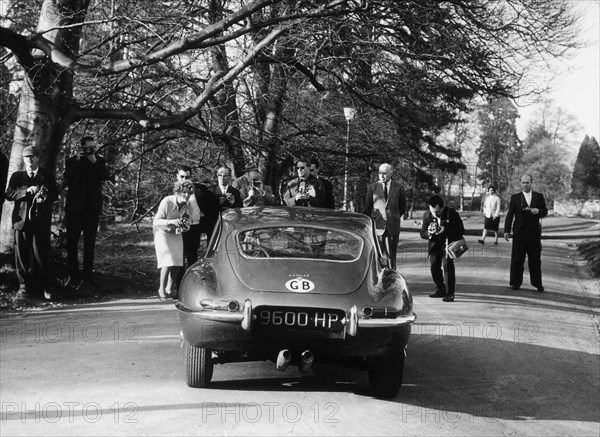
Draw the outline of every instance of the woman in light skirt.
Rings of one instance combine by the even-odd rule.
[[[157,260],[157,266],[160,270],[160,280],[158,292],[159,299],[164,300],[168,297],[175,298],[177,294],[176,285],[176,280],[179,269],[183,268],[184,262],[183,239],[181,234],[189,230],[190,205],[188,201],[194,190],[194,184],[188,180],[174,182],[173,195],[167,196],[161,201],[153,221],[154,242]]]

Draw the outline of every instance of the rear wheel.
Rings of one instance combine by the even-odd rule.
[[[214,365],[212,361],[212,351],[209,349],[192,346],[187,342],[185,343],[186,371],[187,384],[189,387],[200,388],[204,388],[208,387],[212,378]]]
[[[388,356],[374,357],[369,357],[369,382],[374,395],[380,398],[392,398],[397,394],[402,384],[404,363],[404,352],[400,351]]]

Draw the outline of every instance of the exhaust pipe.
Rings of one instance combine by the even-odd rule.
[[[307,350],[301,353],[301,361],[299,365],[299,368],[300,372],[304,373],[308,372],[311,368],[314,360],[314,356],[310,350]]]
[[[279,352],[276,362],[276,369],[280,371],[285,371],[289,364],[291,360],[291,353],[288,349],[284,349]]]

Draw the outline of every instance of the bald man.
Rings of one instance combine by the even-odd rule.
[[[378,181],[369,185],[366,196],[365,201],[366,206],[363,213],[370,216],[374,219],[377,233],[382,251],[388,255],[392,269],[396,269],[397,248],[399,240],[401,218],[405,211],[406,207],[406,199],[404,189],[399,183],[392,179],[393,167],[387,163],[383,163],[379,168]]]

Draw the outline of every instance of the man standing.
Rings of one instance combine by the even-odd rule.
[[[540,218],[547,216],[548,211],[546,207],[544,196],[538,192],[532,191],[532,176],[527,174],[521,177],[522,192],[511,196],[510,204],[505,221],[504,236],[508,242],[512,228],[513,236],[510,271],[510,280],[509,284],[513,290],[518,290],[522,284],[525,256],[527,256],[531,285],[537,288],[538,293],[543,291],[541,268],[541,227]]]
[[[263,185],[260,173],[257,166],[253,164],[248,164],[245,168],[245,174],[235,180],[232,185],[234,188],[238,189],[242,198],[243,204],[244,207],[255,206],[260,206],[277,205],[277,200],[272,192],[272,188],[268,185]]]
[[[320,169],[320,163],[318,159],[311,159],[310,170],[311,175],[318,179],[323,184],[325,196],[325,208],[335,209],[335,203],[333,191],[333,185],[331,181],[319,175]]]
[[[440,196],[434,195],[428,200],[429,210],[424,213],[420,234],[422,239],[428,239],[428,252],[430,264],[430,270],[432,278],[436,286],[436,291],[428,296],[434,298],[442,297],[444,302],[453,302],[455,293],[455,271],[454,260],[449,257],[446,252],[447,245],[463,238],[464,230],[464,226],[462,220],[457,212],[453,209],[448,207],[444,207],[444,201]]]
[[[14,234],[15,265],[20,286],[19,292],[24,294],[44,296],[47,300],[52,300],[52,294],[48,288],[50,281],[48,268],[50,247],[50,233],[52,209],[52,203],[58,199],[58,192],[55,180],[51,173],[39,167],[39,154],[37,148],[33,146],[23,148],[22,156],[25,166],[25,171],[17,171],[12,174],[6,192],[6,200],[15,201],[12,217]]]
[[[379,171],[379,181],[369,185],[366,196],[365,201],[366,206],[363,213],[370,216],[374,219],[377,233],[382,251],[388,255],[390,259],[392,268],[396,270],[397,247],[399,242],[400,226],[401,218],[406,210],[406,200],[404,190],[400,184],[392,179],[393,168],[389,163],[380,164]]]
[[[90,136],[84,136],[81,140],[79,149],[77,154],[66,161],[64,177],[68,189],[65,206],[65,216],[68,264],[72,281],[80,283],[81,279],[79,270],[78,249],[78,243],[83,232],[83,280],[89,283],[94,283],[93,271],[95,243],[99,221],[102,209],[102,182],[109,179],[109,175],[104,158],[96,154],[97,146],[96,140]]]
[[[225,166],[221,166],[217,171],[217,175],[218,183],[213,192],[217,196],[220,212],[224,211],[230,208],[236,208],[243,207],[242,199],[239,190],[238,190],[230,185],[231,179],[231,172],[229,168]]]
[[[187,261],[187,266],[189,267],[197,261],[201,235],[201,221],[204,215],[196,198],[194,193],[189,196],[188,202],[190,213],[190,217],[188,218],[189,230],[182,233],[183,245],[185,258]],[[177,175],[177,181],[187,181],[191,182],[191,167],[183,165],[178,168]],[[184,269],[180,269],[180,276],[183,276]]]
[[[311,162],[307,159],[299,159],[296,163],[296,168],[298,177],[289,181],[283,193],[283,197],[284,203],[288,206],[318,207],[325,208],[325,194],[322,182],[310,174],[310,168]]]

